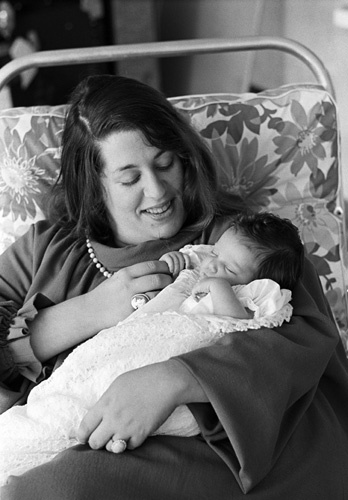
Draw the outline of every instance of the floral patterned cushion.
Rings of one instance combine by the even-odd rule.
[[[207,141],[218,162],[220,181],[229,191],[240,195],[256,210],[268,210],[290,219],[298,226],[309,257],[317,269],[326,295],[338,324],[346,347],[348,336],[347,311],[347,258],[341,185],[341,171],[336,104],[328,93],[317,85],[306,84],[280,87],[257,94],[217,94],[171,98],[172,103],[182,111]],[[45,216],[45,198],[48,188],[58,176],[60,152],[60,140],[67,106],[20,108],[0,112],[0,246],[0,253],[33,223]]]
[[[46,197],[50,187],[56,179],[59,171],[60,143],[66,109],[66,105],[52,107],[45,106],[22,108],[16,108],[0,111],[0,253],[6,249],[14,240],[27,231],[31,224],[45,217]]]

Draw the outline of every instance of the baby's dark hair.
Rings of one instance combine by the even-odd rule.
[[[247,244],[251,251],[255,251],[256,257],[259,263],[257,275],[254,279],[262,279],[266,278],[271,279],[278,283],[281,288],[286,288],[292,290],[301,276],[303,271],[304,249],[297,227],[291,221],[267,212],[268,213],[239,213],[233,220],[232,227],[246,238]]]

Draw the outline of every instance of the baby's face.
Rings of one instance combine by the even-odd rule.
[[[216,243],[210,256],[204,259],[201,265],[201,277],[217,277],[226,279],[232,285],[241,284],[245,284],[255,279],[256,273],[258,266],[254,253],[246,246],[244,238],[237,234],[233,228],[226,231]]]

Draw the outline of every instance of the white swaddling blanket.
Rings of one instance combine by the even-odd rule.
[[[192,278],[192,271],[184,271],[178,285],[170,285],[154,299],[127,319],[114,327],[104,330],[75,349],[52,375],[32,390],[26,405],[13,407],[0,416],[0,485],[4,484],[9,474],[18,475],[53,458],[60,451],[77,444],[76,436],[79,425],[86,412],[93,406],[115,378],[125,372],[152,363],[162,361],[174,356],[214,343],[227,333],[265,326],[278,326],[291,317],[290,292],[281,290],[277,284],[268,280],[260,280],[262,294],[258,293],[258,305],[248,296],[256,290],[252,284],[235,287],[237,292],[247,297],[248,307],[269,312],[266,316],[255,315],[253,319],[244,320],[208,315],[191,315],[162,310],[169,304],[176,307],[182,299],[183,289],[187,297],[187,278]],[[200,433],[197,424],[187,406],[179,406],[155,433],[171,435],[190,436]],[[250,285],[255,289],[249,294],[244,291]],[[261,305],[262,295],[266,295],[265,306]],[[152,312],[157,308],[164,312]],[[170,300],[174,292],[176,299]]]

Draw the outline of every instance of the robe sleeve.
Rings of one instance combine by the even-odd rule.
[[[314,398],[320,380],[340,339],[313,265],[306,261],[304,277],[295,287],[292,304],[295,309],[290,323],[284,323],[281,327],[230,333],[213,346],[197,350],[177,357],[199,382],[211,403],[189,405],[200,426],[203,437],[230,468],[243,491],[248,492],[267,475],[279,457]]]
[[[0,348],[0,381],[5,388],[12,389],[18,389],[23,382],[23,378],[36,383],[42,379],[42,366],[34,354],[30,342],[30,335],[28,324],[36,315],[39,309],[46,307],[51,304],[42,294],[37,293],[30,297],[26,296],[32,280],[33,268],[32,250],[34,243],[34,230],[30,229],[25,236],[21,238],[2,254],[0,260],[0,335],[1,339]]]

